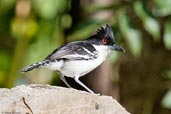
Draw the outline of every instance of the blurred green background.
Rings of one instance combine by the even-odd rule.
[[[92,89],[97,92],[107,95],[111,95],[121,103],[127,110],[133,114],[171,114],[171,0],[0,0],[0,87],[3,88],[5,87],[10,88],[17,85],[35,83],[47,84],[65,86],[59,78],[58,73],[42,68],[23,74],[19,72],[22,67],[42,60],[56,48],[67,42],[85,39],[94,33],[98,27],[103,26],[107,23],[111,25],[113,28],[116,40],[126,51],[126,53],[111,52],[112,53],[108,60],[95,70],[86,76],[81,78],[82,81]],[[71,79],[66,78],[73,87],[79,89],[83,89]]]

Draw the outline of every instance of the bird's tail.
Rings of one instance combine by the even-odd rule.
[[[41,66],[45,66],[49,64],[49,61],[47,59],[46,61],[38,62],[34,64],[29,65],[25,67],[22,69],[21,68],[21,72],[27,72],[32,70],[35,69],[39,68]]]

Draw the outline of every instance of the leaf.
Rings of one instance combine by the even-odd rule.
[[[68,5],[67,5],[69,1],[63,0],[32,0],[32,3],[35,10],[38,15],[43,18],[48,19],[53,19],[55,18],[57,14],[62,13],[67,9],[65,8],[70,6]]]
[[[35,20],[33,19],[28,19],[30,18],[26,19],[16,18],[18,17],[14,18],[11,22],[11,30],[12,34],[14,37],[15,38],[30,38],[34,36],[37,30],[38,26]]]
[[[134,10],[137,16],[142,20],[143,24],[144,27],[147,32],[153,37],[154,41],[160,41],[160,28],[159,24],[157,20],[148,15],[143,6],[142,2],[138,1],[134,3]]]
[[[141,33],[137,30],[133,29],[129,24],[125,11],[126,10],[121,10],[123,11],[119,11],[118,14],[118,18],[119,26],[123,36],[124,36],[125,39],[128,44],[128,46],[130,50],[133,54],[133,55],[137,57],[140,56],[142,48]]]
[[[11,64],[10,65],[11,59],[11,55],[10,57],[9,51],[7,51],[0,49],[0,71],[8,71]]]
[[[156,6],[156,7],[153,12],[154,12],[155,15],[160,16],[167,16],[171,14],[171,6],[170,8],[171,4],[171,0],[163,0],[165,1],[159,0],[153,0]]]
[[[160,28],[159,23],[153,18],[149,17],[145,19],[143,24],[145,29],[146,29],[147,32],[153,36],[154,41],[160,41]]]
[[[61,20],[61,24],[63,27],[64,28],[70,28],[72,24],[72,19],[71,15],[67,14],[63,14],[65,15],[62,15]]]
[[[85,7],[85,11],[89,12],[90,13],[91,13],[104,10],[115,10],[123,6],[123,3],[122,5],[118,4],[102,5],[101,5],[93,3],[94,4],[90,4],[89,7]]]
[[[171,90],[170,90],[165,94],[164,98],[163,98],[161,103],[164,108],[166,108],[171,109]]]
[[[140,1],[136,1],[133,6],[134,6],[134,10],[136,14],[139,18],[143,20],[148,17],[148,15],[145,11],[141,2]]]
[[[165,79],[170,80],[171,80],[171,69],[169,70],[167,70],[163,71],[162,75]]]
[[[163,35],[164,39],[162,40],[164,40],[164,44],[167,49],[171,49],[171,21],[169,20],[167,20],[165,24],[164,33],[164,37]]]
[[[95,33],[95,30],[104,22],[102,21],[92,20],[90,21],[86,21],[88,22],[81,23],[78,25],[73,29],[73,33],[72,33],[68,36],[68,40],[71,41],[77,39],[83,39],[88,38],[94,31]]]
[[[9,12],[14,6],[16,1],[14,0],[0,0],[0,18],[1,16],[2,15]]]

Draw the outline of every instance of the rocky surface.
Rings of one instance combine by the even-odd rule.
[[[8,89],[4,88],[0,89],[0,114],[130,114],[115,100],[112,97],[108,96],[99,96],[95,95],[82,91],[77,90],[70,88],[59,87],[55,86],[36,84],[33,84],[29,85],[23,85],[15,87],[16,88]]]

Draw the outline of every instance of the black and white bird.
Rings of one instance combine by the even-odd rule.
[[[80,77],[90,72],[99,66],[102,62],[106,60],[107,56],[110,54],[111,50],[122,51],[124,52],[124,49],[117,45],[114,36],[112,29],[107,23],[105,28],[101,27],[100,27],[95,34],[91,36],[87,39],[82,41],[76,41],[68,43],[56,49],[42,61],[31,65],[27,66],[20,71],[23,72],[27,72],[40,67],[45,67],[51,70],[59,71],[61,80],[69,87],[71,87],[68,83],[65,78],[65,76],[68,77],[72,78],[89,92],[94,94],[94,92],[85,85],[79,80]]]

